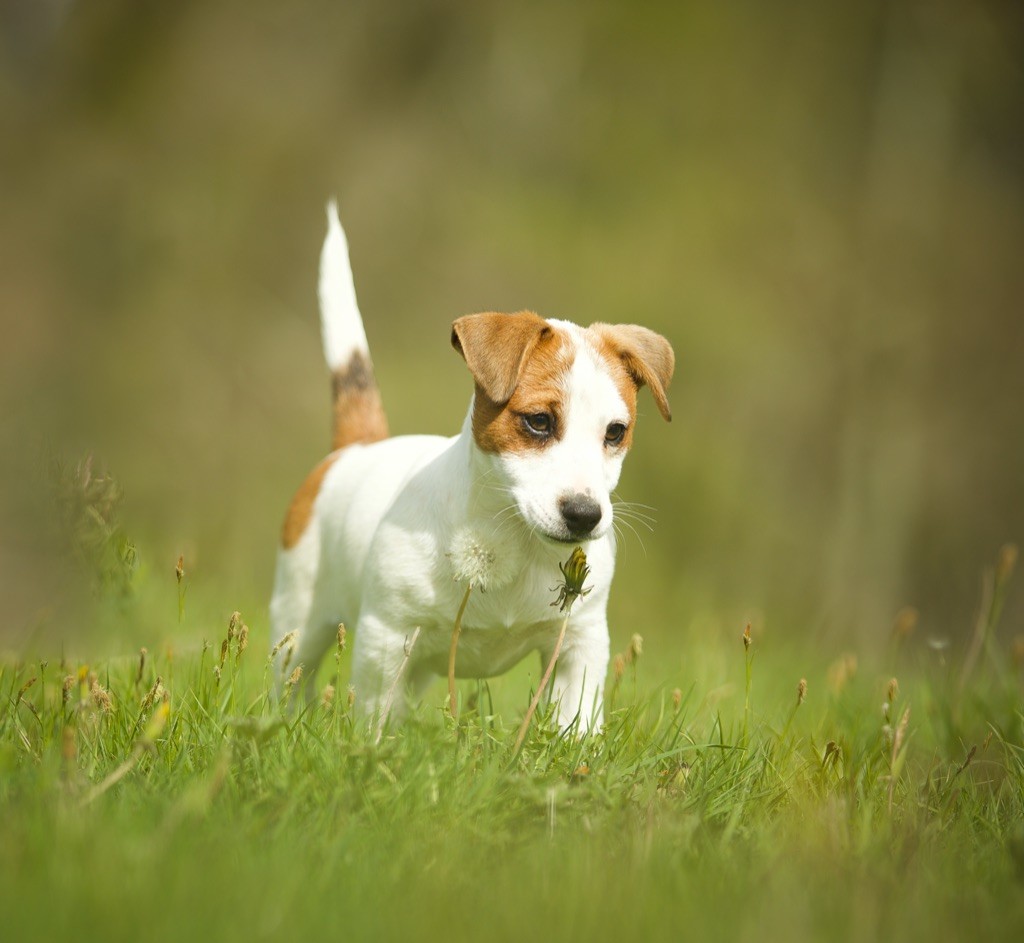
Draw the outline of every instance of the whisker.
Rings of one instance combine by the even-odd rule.
[[[618,530],[618,525],[620,524],[630,530],[636,538],[645,557],[647,556],[647,552],[646,547],[642,538],[638,531],[626,519],[618,519],[617,521],[613,519],[613,527],[615,527],[618,533],[621,535],[623,531]]]

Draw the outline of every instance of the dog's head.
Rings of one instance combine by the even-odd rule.
[[[490,460],[500,479],[495,484],[507,488],[527,526],[550,539],[567,543],[598,538],[605,534],[613,521],[610,494],[619,479],[622,463],[633,439],[638,388],[648,386],[664,419],[671,418],[666,392],[675,366],[671,345],[659,334],[637,325],[595,324],[586,329],[568,322],[543,319],[530,311],[513,314],[487,313],[462,316],[453,323],[452,344],[464,357],[476,383],[471,427],[476,445]]]

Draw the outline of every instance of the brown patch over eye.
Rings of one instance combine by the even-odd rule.
[[[472,423],[475,441],[482,451],[493,453],[524,452],[543,448],[561,437],[560,420],[564,395],[564,378],[572,363],[572,349],[564,335],[555,329],[540,339],[523,366],[518,382],[510,400],[503,404],[494,402],[478,384],[476,388]]]

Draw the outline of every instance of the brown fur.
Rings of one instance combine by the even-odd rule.
[[[672,347],[664,337],[644,327],[628,324],[615,325],[596,323],[587,328],[589,333],[598,338],[600,353],[613,365],[616,361],[621,365],[634,384],[633,404],[635,401],[635,390],[645,385],[650,388],[660,412],[666,421],[671,421],[671,411],[666,393],[674,371],[675,358]]]
[[[472,424],[475,442],[482,451],[492,453],[523,452],[542,448],[561,437],[564,388],[562,381],[571,364],[570,351],[563,334],[531,311],[515,314],[486,313],[457,319],[453,328],[452,343],[466,359],[476,383]],[[554,418],[553,436],[546,439],[535,438],[524,426],[522,416],[541,412],[550,413]]]
[[[588,328],[584,335],[605,363],[606,368],[627,408],[629,415],[629,422],[623,440],[617,448],[629,449],[632,444],[635,426],[638,385],[627,369],[617,350],[602,332]]]
[[[321,461],[309,474],[293,498],[286,515],[282,530],[281,540],[284,548],[289,549],[297,543],[305,531],[312,516],[313,508],[324,478],[339,454],[334,452]]]
[[[356,350],[345,367],[335,371],[332,377],[333,405],[332,454],[319,463],[309,474],[293,498],[286,515],[282,530],[282,545],[286,549],[293,547],[303,535],[312,517],[313,507],[327,472],[337,457],[337,451],[351,444],[375,442],[388,437],[388,426],[381,399],[368,356]]]
[[[356,350],[346,366],[335,371],[332,378],[333,402],[333,429],[332,448],[336,450],[355,443],[369,443],[388,438],[388,424],[369,358],[366,354]]]

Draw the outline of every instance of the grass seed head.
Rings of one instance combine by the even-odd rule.
[[[146,647],[140,647],[139,662],[135,680],[136,687],[141,683],[145,667],[145,664],[148,651]]]
[[[326,708],[332,705],[335,697],[335,686],[332,684],[328,684],[323,690],[321,698],[321,705]]]
[[[996,585],[1001,586],[1010,579],[1014,571],[1018,557],[1018,549],[1016,545],[1009,543],[1003,546],[1000,550],[997,564],[996,575]]]
[[[643,652],[643,637],[635,632],[631,637],[629,647],[627,651],[627,663],[634,664],[638,661]]]
[[[249,627],[243,622],[240,627],[237,638],[236,663],[248,646],[249,634]]]
[[[671,694],[671,698],[674,710],[679,711],[682,701],[682,692],[680,688],[674,688]]]
[[[97,708],[104,713],[111,713],[113,710],[113,702],[109,691],[104,688],[99,684],[97,676],[94,674],[90,676],[90,695]]]
[[[806,678],[801,678],[797,687],[797,699],[796,703],[798,707],[803,704],[806,697],[807,689],[807,682]]]
[[[612,662],[614,678],[616,682],[620,682],[625,673],[626,667],[626,656],[621,653],[616,653]]]
[[[749,651],[752,644],[751,631],[751,623],[747,621],[742,635],[742,639],[745,651]]]
[[[344,651],[346,647],[346,629],[343,623],[339,623],[337,634],[337,646],[338,654],[341,655]]]
[[[894,621],[891,633],[893,639],[899,641],[909,637],[914,631],[919,619],[919,613],[917,609],[911,606],[905,606],[898,612]]]
[[[904,711],[895,732],[893,743],[893,755],[898,754],[904,741],[909,721],[910,711],[909,705]]]
[[[895,702],[899,693],[899,689],[898,680],[894,677],[889,680],[887,690],[887,700],[890,705]]]
[[[15,698],[15,704],[18,704],[22,699],[24,695],[38,680],[36,676],[31,676],[19,689]]]
[[[844,689],[856,673],[858,665],[856,656],[851,653],[844,653],[829,667],[827,675],[829,687],[837,697]]]
[[[165,697],[166,693],[162,681],[162,677],[158,675],[153,685],[149,690],[144,697],[140,708],[143,713],[149,710],[156,701]]]
[[[175,573],[177,582],[180,586],[183,580],[185,573],[183,555],[179,555],[175,569]]]
[[[292,630],[280,639],[272,649],[270,655],[271,660],[275,659],[282,650],[287,647],[293,647],[299,630]]]

